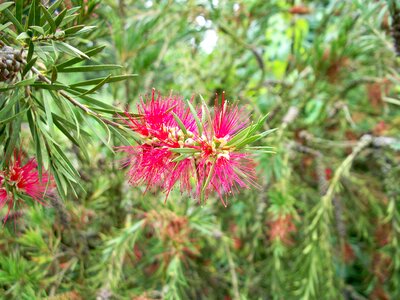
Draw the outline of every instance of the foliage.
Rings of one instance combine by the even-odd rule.
[[[0,299],[239,299],[400,299],[400,162],[399,63],[398,58],[400,6],[397,1],[329,1],[246,0],[242,1],[157,1],[107,0],[31,1],[17,0],[0,2],[0,162],[3,173],[15,150],[21,150],[29,157],[36,157],[38,172],[49,171],[61,196],[49,197],[45,207],[31,203],[11,212],[0,233]],[[230,198],[227,209],[220,204],[218,195],[211,194],[206,203],[198,204],[197,200],[177,189],[171,190],[167,204],[162,190],[128,185],[116,147],[137,144],[138,138],[121,119],[126,109],[134,111],[140,96],[148,94],[153,87],[165,94],[173,91],[188,99],[199,93],[211,107],[217,94],[224,94],[251,115],[251,134],[278,128],[267,140],[260,133],[253,149],[274,146],[275,154],[258,153],[258,182],[262,188],[244,191]],[[0,212],[3,220],[8,212],[4,207]],[[193,100],[200,105],[197,95]],[[259,117],[268,113],[266,120]]]

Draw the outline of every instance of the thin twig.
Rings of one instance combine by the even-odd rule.
[[[265,72],[265,68],[263,59],[260,53],[257,51],[256,46],[252,45],[249,44],[239,37],[229,28],[226,25],[222,24],[218,24],[218,28],[224,33],[231,37],[234,41],[241,45],[246,49],[250,50],[254,57],[255,57],[257,64],[260,69],[262,74],[261,73],[260,79],[259,86],[260,88],[263,84]]]
[[[103,117],[98,113],[90,109],[69,95],[68,95],[66,91],[62,90],[59,90],[58,93],[70,102],[75,106],[79,108],[85,112],[89,115],[91,115],[99,119],[106,124],[119,128],[123,128],[124,127],[120,124],[115,122],[107,119]],[[39,70],[32,66],[31,70],[38,76],[39,80],[51,85],[52,84],[51,80],[50,80],[42,74]],[[27,63],[24,59],[24,63],[26,64]]]
[[[361,139],[371,139],[369,144],[375,147],[389,147],[400,143],[400,139],[397,139],[393,137],[385,136],[380,136],[376,137],[369,134],[365,134],[357,141],[335,141],[319,138],[314,136],[310,133],[304,130],[299,133],[300,137],[310,142],[319,144],[320,146],[327,147],[355,147],[359,144]]]

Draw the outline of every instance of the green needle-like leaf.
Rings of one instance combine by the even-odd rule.
[[[1,12],[11,6],[14,5],[14,2],[5,2],[1,4],[0,5],[0,12]]]
[[[173,116],[178,125],[184,134],[185,135],[189,134],[188,133],[186,128],[181,119],[173,112],[170,113],[173,115]]]
[[[40,5],[40,9],[41,7],[44,16],[50,26],[51,30],[51,33],[55,33],[57,27],[55,22],[53,18],[47,9],[41,3]]]
[[[24,32],[24,27],[22,25],[15,17],[7,8],[5,8],[2,13],[14,24],[18,31],[18,33],[20,33]],[[4,3],[2,4],[6,4],[8,3]]]
[[[58,71],[61,73],[66,73],[85,72],[104,71],[119,69],[120,69],[123,67],[119,65],[113,65],[109,64],[111,65],[92,65],[75,67],[63,68]]]
[[[201,136],[203,132],[203,126],[199,118],[196,110],[193,106],[189,100],[186,100],[186,102],[191,112],[191,113],[195,120],[199,135]]]

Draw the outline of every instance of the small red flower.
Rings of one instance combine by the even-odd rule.
[[[326,168],[325,171],[325,176],[327,180],[331,180],[332,178],[332,173],[333,173],[331,168]]]
[[[269,232],[270,240],[278,240],[282,242],[287,245],[291,245],[293,242],[291,238],[290,239],[290,234],[297,231],[295,224],[293,222],[293,218],[291,215],[287,214],[287,215],[278,216],[277,218],[269,222],[270,230]]]
[[[40,179],[38,170],[37,169],[38,166],[34,158],[30,159],[26,164],[22,164],[22,154],[15,151],[13,159],[11,159],[8,168],[0,174],[0,209],[4,207],[7,203],[8,211],[5,220],[6,221],[9,213],[18,199],[18,194],[28,195],[34,200],[43,205],[46,192],[53,188],[53,186],[50,182],[50,177],[46,172],[42,172],[42,178]],[[8,185],[9,192],[5,189],[5,185]]]

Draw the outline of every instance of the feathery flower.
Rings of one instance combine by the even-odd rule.
[[[30,159],[26,164],[22,164],[22,154],[15,151],[13,159],[11,159],[8,168],[0,173],[0,209],[3,208],[7,203],[8,207],[8,210],[5,222],[10,211],[14,206],[19,194],[28,196],[43,205],[44,198],[48,189],[52,187],[49,176],[46,172],[42,172],[42,178],[40,179],[36,161],[34,158]],[[10,190],[9,194],[5,188],[6,184]]]
[[[214,111],[214,117],[212,121],[213,132],[215,137],[225,139],[227,140],[235,134],[246,126],[249,122],[248,114],[246,114],[244,110],[237,107],[237,105],[229,105],[225,98],[225,94],[223,91],[222,96],[221,104],[218,104],[218,97],[216,97]]]
[[[218,97],[215,102],[214,112],[213,116],[210,115],[210,119],[206,125],[204,134],[199,140],[201,152],[196,164],[197,168],[198,179],[196,191],[200,201],[207,198],[210,192],[214,190],[219,196],[222,202],[226,207],[226,201],[224,201],[224,195],[228,195],[236,192],[241,188],[248,188],[251,186],[256,186],[255,162],[251,159],[250,154],[236,151],[236,145],[229,143],[236,134],[248,125],[248,117],[244,111],[240,109],[235,105],[230,105],[225,100],[225,93],[223,93],[221,104],[218,104]]]
[[[227,206],[227,202],[223,199],[228,195],[237,193],[241,189],[247,189],[251,186],[257,187],[255,171],[256,164],[249,156],[249,154],[241,153],[237,153],[227,150],[222,150],[228,153],[219,154],[217,153],[205,157],[200,160],[197,165],[198,175],[197,190],[197,195],[200,201],[206,200],[212,191],[216,192],[224,206]]]
[[[181,187],[182,191],[189,188],[189,183],[191,165],[188,161],[183,161],[177,165],[173,160],[177,155],[170,151],[172,149],[190,146],[196,133],[196,127],[194,118],[181,98],[171,95],[163,98],[160,94],[156,95],[153,88],[151,98],[146,101],[142,99],[138,107],[138,111],[139,117],[135,118],[128,113],[124,113],[128,120],[123,119],[133,131],[140,134],[143,138],[143,143],[136,146],[131,146],[121,147],[122,151],[128,154],[128,158],[124,165],[129,167],[128,175],[130,183],[134,185],[142,184],[146,184],[148,188],[155,186],[159,186],[165,189],[168,194],[179,179],[181,182]],[[181,128],[182,124],[186,129],[184,133]]]
[[[138,106],[138,117],[134,117],[126,111],[124,121],[134,132],[142,135],[143,143],[139,145],[120,147],[128,155],[124,165],[129,167],[128,175],[131,185],[146,184],[148,188],[157,186],[163,188],[168,196],[173,187],[180,181],[180,191],[190,193],[194,190],[200,202],[205,201],[212,192],[216,192],[225,206],[227,195],[233,194],[241,189],[256,186],[255,162],[247,151],[251,149],[248,145],[272,132],[272,130],[260,134],[256,133],[262,126],[267,117],[261,118],[256,124],[249,124],[248,115],[236,105],[229,105],[223,93],[221,104],[218,104],[218,97],[212,113],[203,102],[201,112],[193,107],[189,100],[186,104],[182,99],[176,96],[161,97],[159,93],[156,98],[154,88],[150,99],[142,100]],[[252,150],[265,150],[271,147],[257,147]],[[195,180],[194,187],[191,179]]]
[[[166,146],[179,146],[179,142],[182,142],[182,132],[174,116],[174,114],[180,119],[189,132],[193,132],[196,130],[195,121],[188,108],[186,108],[183,99],[179,97],[171,95],[163,98],[159,93],[156,97],[154,88],[152,91],[151,99],[147,99],[147,101],[141,100],[137,107],[138,111],[139,117],[135,118],[128,113],[124,113],[128,119],[126,122],[133,131],[142,135],[147,143],[160,144]]]

